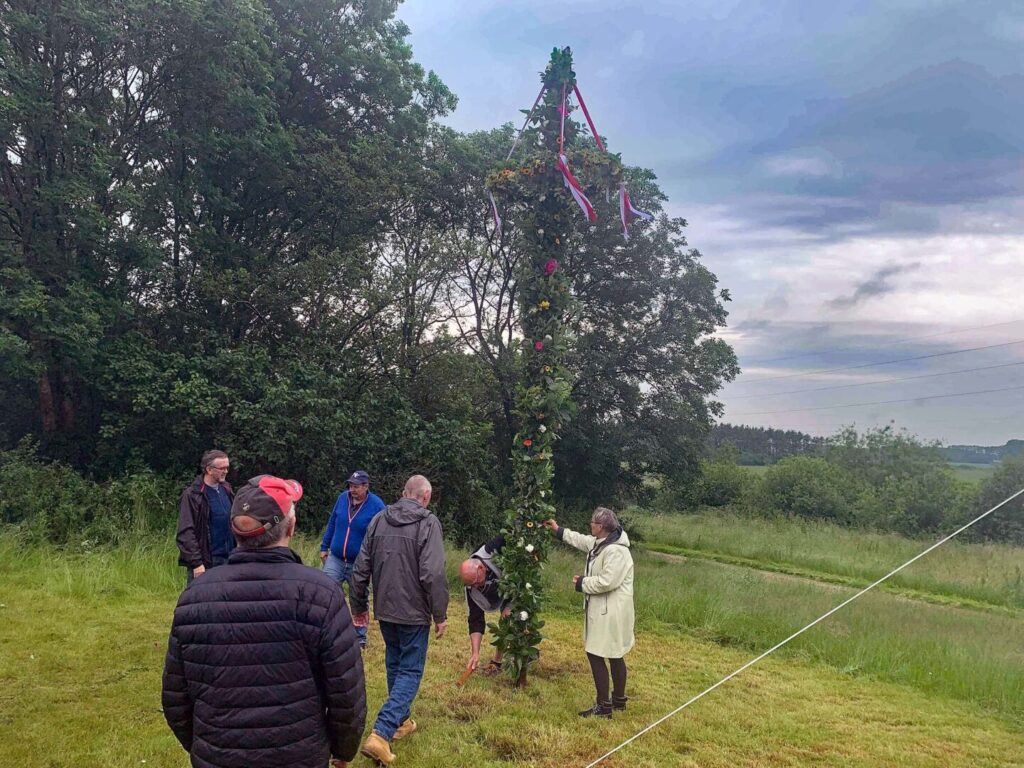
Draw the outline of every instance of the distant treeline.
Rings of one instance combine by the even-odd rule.
[[[1024,440],[1014,439],[1001,446],[952,445],[942,449],[943,453],[949,461],[957,463],[968,463],[989,464],[998,463],[1013,457],[1024,454]]]
[[[788,430],[727,424],[717,424],[708,437],[708,449],[715,456],[723,451],[732,452],[736,462],[743,465],[764,465],[773,464],[783,458],[790,456],[812,454],[819,450],[824,443],[824,438],[816,437],[794,430]]]
[[[791,455],[783,457],[759,474],[736,464],[736,448],[723,448],[702,465],[699,481],[683,486],[662,485],[654,506],[668,512],[684,509],[727,507],[734,511],[760,517],[779,517],[822,520],[844,526],[900,533],[913,536],[951,531],[1011,496],[1024,485],[1024,455],[1006,458],[991,476],[977,484],[959,480],[938,443],[922,441],[906,431],[889,426],[861,433],[849,427],[819,442],[812,455]],[[1001,507],[997,513],[975,525],[965,537],[980,540],[1024,544],[1024,501],[1019,498]]]
[[[709,452],[714,456],[726,451],[737,464],[749,466],[769,465],[789,456],[819,454],[826,443],[826,438],[812,436],[799,431],[726,424],[719,424],[714,427],[707,440]],[[1014,439],[1001,446],[954,445],[938,447],[939,452],[950,462],[961,463],[994,464],[1024,453],[1024,440]]]

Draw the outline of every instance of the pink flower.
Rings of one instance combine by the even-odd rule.
[[[544,342],[540,341],[536,341],[534,344],[534,348],[536,351],[540,351],[544,349]]]
[[[546,276],[550,276],[557,270],[558,266],[556,259],[549,259],[544,266],[544,272]]]

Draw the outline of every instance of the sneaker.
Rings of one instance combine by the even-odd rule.
[[[379,764],[385,765],[389,765],[395,760],[395,756],[392,752],[388,741],[374,731],[370,735],[366,740],[360,750],[362,754]]]
[[[398,740],[409,735],[417,730],[417,725],[415,721],[408,717],[399,727],[394,734],[393,740]]]
[[[595,704],[592,708],[579,712],[579,716],[584,718],[591,717],[598,717],[606,719],[611,719],[612,715],[612,706],[610,702],[600,702]]]

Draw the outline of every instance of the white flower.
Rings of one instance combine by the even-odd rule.
[[[524,610],[520,612],[519,617],[521,621],[526,621],[529,617],[529,616],[528,612]]]
[[[545,425],[541,425],[538,427],[538,431],[543,434],[547,431],[547,429]]]
[[[534,550],[534,546],[531,544],[525,545],[525,549],[527,553],[532,553]]]
[[[529,590],[533,589],[532,588],[532,584],[528,582],[525,584],[525,588]]]

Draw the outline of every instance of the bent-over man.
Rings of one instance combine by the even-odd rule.
[[[480,649],[486,628],[486,612],[501,611],[506,615],[509,610],[507,602],[502,599],[499,590],[499,584],[502,574],[500,569],[493,559],[505,546],[505,538],[499,535],[478,549],[460,565],[460,577],[465,587],[468,613],[468,624],[471,654],[466,669],[467,674],[476,670],[479,664]],[[500,649],[496,649],[494,656],[483,673],[489,675],[497,674],[502,669],[502,653]]]

